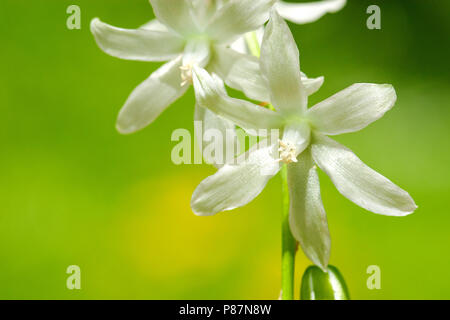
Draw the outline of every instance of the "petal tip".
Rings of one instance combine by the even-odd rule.
[[[120,121],[117,121],[115,127],[118,132],[123,135],[128,135],[133,133],[139,130],[140,129],[136,129],[136,127],[132,126],[125,126],[120,123]]]
[[[327,256],[321,257],[318,256],[314,257],[309,257],[312,262],[317,266],[324,272],[328,272],[329,256],[328,254]]]
[[[379,86],[382,87],[385,91],[386,89],[386,94],[387,96],[390,95],[392,96],[392,100],[395,102],[396,98],[397,98],[396,91],[393,85],[391,84],[383,84]]]
[[[415,212],[418,208],[414,200],[409,194],[410,193],[405,193],[407,194],[407,198],[410,198],[406,201],[408,202],[402,209],[402,214],[399,214],[399,216],[407,216]]]
[[[194,214],[194,215],[199,216],[204,216],[204,214],[203,214],[195,208],[195,207],[191,202],[191,209]]]
[[[324,272],[327,273],[328,271],[328,264],[325,265],[325,264],[322,265],[321,263],[320,265],[316,265]]]
[[[103,23],[98,17],[96,17],[92,19],[90,23],[90,29],[92,33],[96,34],[99,30],[100,25],[104,24]]]
[[[405,213],[405,217],[407,215],[409,215],[413,213],[419,208],[415,203],[414,200],[413,202],[410,209]]]
[[[379,213],[377,212],[373,212],[380,214],[390,216],[398,217],[402,217],[410,215],[414,213],[418,208],[413,199],[411,197],[411,203],[407,204],[402,207],[397,209],[393,208],[390,210]]]
[[[317,82],[317,86],[320,88],[323,84],[325,79],[324,76],[320,76],[316,78]]]
[[[194,193],[190,204],[193,212],[196,216],[200,216],[202,217],[215,215],[218,212],[211,212],[204,210],[203,210],[198,207],[201,207],[201,203],[197,197],[196,199],[196,195],[194,191]]]

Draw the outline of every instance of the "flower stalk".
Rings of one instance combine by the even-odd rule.
[[[282,268],[281,277],[282,287],[281,300],[294,300],[294,288],[295,266],[295,257],[297,249],[297,242],[290,231],[289,220],[289,210],[290,204],[287,177],[287,166],[285,163],[280,172],[282,183]]]
[[[290,206],[289,199],[289,193],[287,177],[287,166],[285,163],[281,168],[280,175],[281,179],[282,205],[281,225],[282,227],[282,247],[281,270],[281,300],[293,300],[294,298],[295,259],[297,248],[297,242],[290,231],[289,220],[289,210]],[[259,57],[261,52],[256,32],[248,32],[245,36],[247,46],[252,55]],[[272,110],[275,110],[271,104],[267,104],[266,107]]]

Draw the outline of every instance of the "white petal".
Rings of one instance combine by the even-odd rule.
[[[315,127],[320,132],[329,135],[335,135],[344,133],[357,131],[363,128],[382,117],[384,114],[394,106],[396,99],[396,94],[394,88],[388,84],[377,84],[357,83],[341,91],[327,99],[317,104],[308,110],[307,114]]]
[[[260,101],[269,101],[270,95],[269,97],[267,86],[264,79],[261,74],[260,69],[259,62],[256,57],[246,54],[242,54],[228,48],[216,46],[214,57],[213,59],[208,67],[211,71],[219,75],[225,82],[229,86],[244,93],[249,98]]]
[[[266,81],[261,74],[259,61],[256,57],[246,54],[239,53],[232,49],[226,48],[222,46],[216,46],[213,58],[208,66],[209,70],[219,75],[225,82],[230,87],[243,92],[248,98],[259,101],[270,101],[270,95]],[[309,78],[302,72],[301,80],[308,95],[312,94],[320,88],[324,81],[324,77],[313,78]]]
[[[278,162],[273,158],[274,145],[262,147],[256,144],[250,151],[239,157],[237,164],[233,165],[227,164],[217,171],[218,172],[202,181],[193,194],[191,202],[191,206],[193,210],[197,215],[206,216],[243,206],[253,200],[262,191],[269,180],[278,172],[280,167]]]
[[[208,23],[211,18],[217,10],[221,5],[218,1],[214,0],[192,0],[193,12],[198,22],[197,24],[199,25],[202,30]]]
[[[91,23],[91,30],[99,47],[105,52],[110,55],[121,59],[147,61],[166,61],[175,58],[183,51],[184,45],[184,40],[172,32],[166,31],[157,31],[145,29],[137,29],[133,30],[117,28],[102,22],[96,17]]]
[[[331,244],[326,215],[322,202],[320,191],[320,185],[317,171],[311,157],[310,149],[306,149],[299,157],[297,163],[292,163],[288,165],[288,180],[290,203],[289,223],[292,234],[299,242],[305,254],[310,260],[323,269],[326,269],[329,260]]]
[[[275,112],[243,100],[232,98],[227,95],[223,88],[223,84],[216,78],[211,77],[206,70],[194,66],[193,78],[195,93],[197,102],[201,106],[206,108],[246,129],[251,129],[255,130],[262,129],[280,129],[284,122],[283,118]]]
[[[197,65],[203,68],[209,62],[211,54],[210,45],[209,41],[204,39],[193,39],[188,42],[185,48],[183,56],[183,65],[186,66],[191,65],[189,66]]]
[[[230,46],[231,49],[239,53],[245,54],[249,54],[250,53],[247,46],[245,36],[241,36],[233,42]]]
[[[132,133],[143,128],[152,122],[172,103],[185,93],[189,86],[181,86],[180,68],[181,64],[181,56],[177,59],[169,62],[165,64],[157,70],[147,79],[132,92],[119,114],[116,127],[118,131],[124,134]]]
[[[333,13],[338,11],[342,9],[346,4],[346,0],[325,0],[321,1],[318,1],[306,3],[288,3],[283,1],[279,1],[275,6],[280,15],[284,18],[292,22],[299,24],[303,24],[313,22],[319,19],[327,13]]]
[[[149,0],[152,6],[156,17],[159,21],[179,34],[187,36],[198,32],[198,28],[195,17],[192,11],[193,8],[190,0]]]
[[[217,168],[221,168],[226,163],[228,159],[232,160],[236,157],[238,152],[240,149],[239,141],[235,133],[235,125],[230,121],[220,117],[211,111],[196,104],[194,120],[196,121],[195,126],[195,132],[197,141],[202,147],[202,153],[204,160],[208,163],[213,165]],[[206,152],[204,152],[208,145],[215,142],[213,141],[206,141],[205,136],[209,130],[218,130],[224,139],[222,143],[221,155],[216,154],[212,157]],[[216,161],[218,157],[220,161]]]
[[[230,0],[219,9],[213,17],[206,30],[211,37],[212,38],[221,43],[230,43],[236,40],[238,36],[242,35],[247,32],[255,30],[264,24],[267,20],[269,16],[269,11],[275,0]]]
[[[257,33],[256,34],[256,37],[258,41],[259,46],[261,47],[264,35],[265,29],[265,28],[266,27],[262,26],[253,32]]]
[[[318,91],[323,84],[324,80],[323,76],[315,78],[308,78],[302,71],[301,74],[301,79],[306,92],[308,96]]]
[[[333,182],[341,194],[358,205],[372,212],[385,215],[398,216],[403,216],[412,213],[417,207],[409,194],[386,178],[367,166],[350,150],[331,139],[319,134],[315,134],[312,146],[312,153],[314,160],[322,170],[326,172]]]
[[[261,51],[260,65],[262,73],[266,80],[268,85],[271,97],[270,101],[276,109],[285,114],[300,114],[306,110],[307,100],[307,95],[301,81],[301,77],[299,59],[299,52],[294,39],[285,21],[273,9],[271,13],[271,18],[265,30]]]

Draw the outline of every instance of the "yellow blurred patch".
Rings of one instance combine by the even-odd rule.
[[[144,181],[130,190],[124,200],[126,209],[121,213],[118,225],[121,246],[130,261],[143,276],[151,278],[172,278],[201,273],[207,276],[227,271],[230,265],[239,263],[243,256],[253,257],[259,248],[252,249],[252,234],[247,231],[250,224],[255,226],[254,216],[261,216],[262,208],[257,208],[256,213],[254,205],[244,209],[221,213],[212,217],[196,217],[190,209],[190,199],[195,186],[205,176],[178,175]],[[243,261],[243,269],[247,262]]]

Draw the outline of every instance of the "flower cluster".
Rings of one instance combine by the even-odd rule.
[[[196,99],[195,119],[203,121],[204,125],[222,130],[238,126],[245,130],[258,129],[278,129],[282,134],[280,140],[267,142],[265,138],[238,157],[244,160],[220,166],[215,174],[202,181],[193,194],[191,206],[196,215],[206,216],[243,206],[253,200],[282,166],[287,166],[290,201],[290,230],[310,260],[325,270],[330,256],[330,239],[325,211],[322,203],[317,168],[324,170],[341,194],[361,207],[377,214],[403,216],[412,213],[417,207],[408,193],[366,165],[350,150],[327,136],[358,131],[380,118],[395,105],[396,97],[395,89],[389,84],[356,83],[308,109],[308,97],[319,89],[323,82],[323,77],[309,78],[300,71],[299,53],[296,43],[284,18],[295,23],[313,22],[328,12],[336,12],[345,5],[345,0],[327,0],[309,3],[296,4],[270,0],[150,0],[156,19],[135,30],[115,28],[94,18],[90,27],[98,44],[107,54],[123,59],[149,61],[168,61],[133,91],[118,115],[117,128],[121,133],[132,133],[150,124],[172,103],[181,96],[193,85]],[[250,54],[252,50],[244,43],[249,32],[262,35],[260,57]],[[266,108],[248,101],[229,97],[224,85],[241,91],[250,99],[265,102],[274,108]]]

